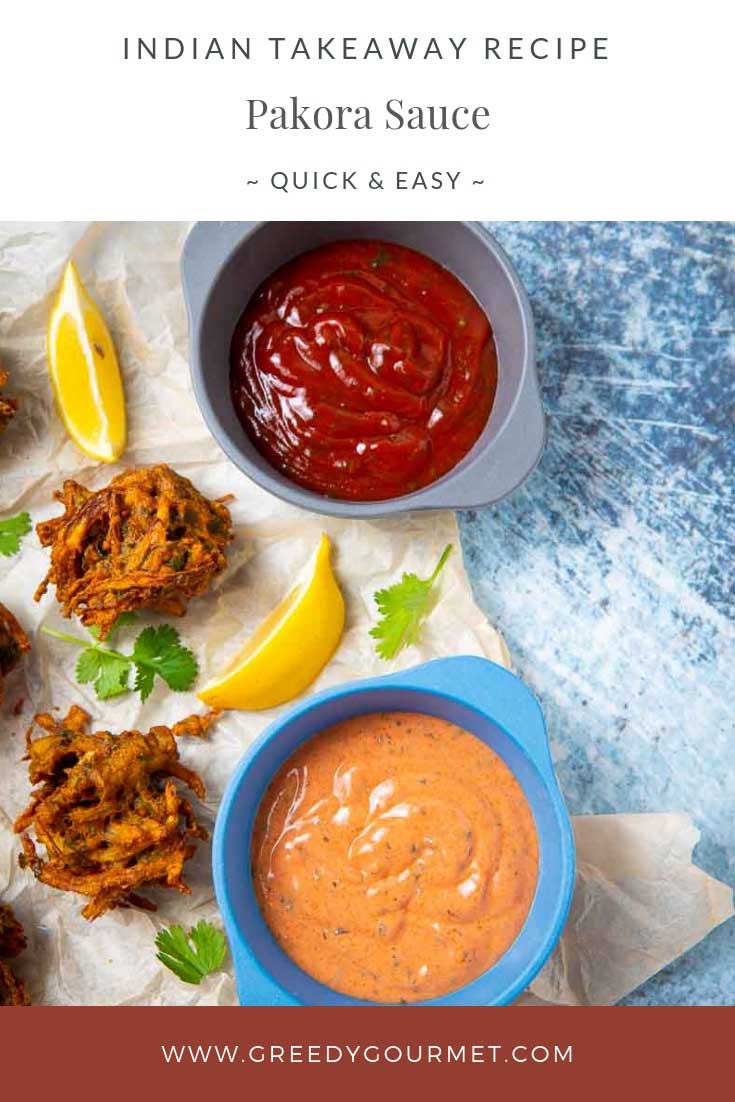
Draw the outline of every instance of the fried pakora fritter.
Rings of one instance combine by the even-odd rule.
[[[69,479],[55,496],[65,506],[65,515],[40,523],[36,529],[42,545],[51,548],[51,569],[34,596],[38,601],[52,582],[64,616],[78,615],[86,627],[98,628],[101,639],[107,635],[119,614],[145,608],[172,615],[184,615],[188,599],[204,594],[213,578],[226,567],[225,548],[233,537],[231,517],[223,499],[209,501],[186,479],[164,464],[125,471],[96,493]]]
[[[18,956],[26,947],[26,939],[21,923],[16,919],[10,906],[0,904],[0,958],[8,959]]]
[[[0,959],[0,1006],[30,1006],[30,1000],[23,982],[16,977],[8,964]]]
[[[135,893],[141,887],[164,886],[189,895],[190,889],[181,876],[184,864],[195,852],[194,839],[207,839],[207,832],[196,820],[191,804],[181,793],[176,782],[181,781],[201,799],[205,788],[199,776],[179,763],[176,736],[203,737],[217,713],[190,717],[171,727],[155,726],[146,735],[134,730],[115,735],[106,731],[88,732],[89,715],[74,705],[62,722],[45,713],[36,716],[34,722],[45,734],[32,739],[33,725],[26,736],[30,783],[35,786],[29,805],[15,822],[15,831],[22,834],[21,867],[29,867],[41,882],[59,890],[72,891],[90,898],[81,913],[91,921],[114,907],[132,905],[155,910],[155,905]],[[38,845],[45,847],[46,858],[41,857],[27,831],[32,828]]]
[[[4,430],[18,408],[18,404],[17,400],[6,397],[0,394],[0,432]],[[8,373],[0,367],[0,390],[4,386],[8,378]]]
[[[5,676],[19,664],[23,654],[30,650],[30,643],[28,638],[15,617],[4,605],[0,602],[0,703],[2,703]]]
[[[29,1005],[30,1001],[24,985],[13,973],[6,961],[19,955],[26,948],[26,941],[22,925],[16,920],[10,906],[0,904],[0,1006],[18,1005],[23,1006]]]

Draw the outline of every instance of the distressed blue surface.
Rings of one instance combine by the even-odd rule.
[[[516,263],[530,296],[537,325],[539,367],[549,424],[549,443],[539,468],[519,492],[496,508],[460,513],[463,546],[476,597],[490,618],[502,627],[520,674],[535,689],[545,708],[560,782],[572,812],[689,810],[703,835],[695,857],[707,871],[735,885],[735,597],[733,562],[735,531],[735,224],[709,223],[487,223]],[[735,921],[729,922],[626,1000],[630,1004],[735,1004]]]

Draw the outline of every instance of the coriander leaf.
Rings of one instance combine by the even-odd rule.
[[[176,691],[184,691],[190,688],[196,677],[198,670],[196,660],[191,651],[181,645],[171,649],[162,657],[157,671],[169,687]]]
[[[76,675],[78,683],[83,684],[96,681],[100,673],[101,661],[100,652],[92,646],[81,653],[77,661],[76,668]]]
[[[119,695],[128,691],[128,677],[130,666],[129,660],[99,649],[98,653],[101,660],[99,673],[95,683],[95,689],[99,699],[104,700]]]
[[[23,538],[31,529],[31,517],[26,511],[13,517],[0,521],[0,555],[8,557],[18,553]]]
[[[144,698],[151,692],[153,671],[159,675],[172,690],[183,691],[191,687],[198,671],[197,663],[191,651],[182,645],[177,631],[169,625],[164,625],[158,628],[147,627],[138,637],[134,645],[132,657],[137,667],[136,687],[140,679],[141,694]]]
[[[131,669],[136,669],[134,686],[144,702],[152,692],[156,675],[160,676],[172,690],[181,691],[189,689],[197,676],[198,667],[192,652],[182,644],[177,631],[168,624],[158,628],[148,627],[141,632],[135,642],[132,655],[124,654],[97,641],[90,643],[77,636],[45,627],[41,630],[50,636],[83,649],[75,668],[79,683],[93,683],[99,699],[107,699],[130,691],[129,676]],[[116,627],[129,622],[136,616],[132,613],[122,613],[116,622]]]
[[[159,632],[165,631],[166,625],[160,628],[148,627],[142,630],[136,639],[133,650],[133,657],[134,661],[143,663],[155,661],[160,651]],[[170,629],[174,636],[174,644],[178,642],[179,637],[175,629]]]
[[[182,926],[174,925],[161,931],[156,935],[155,943],[158,950],[157,958],[185,982],[198,985],[205,976],[221,968],[227,954],[227,944],[223,933],[205,921],[201,920],[186,934]]]
[[[115,621],[111,630],[115,631],[122,627],[134,622],[137,621],[138,617],[137,613],[132,611],[125,611],[120,613],[119,613]]]
[[[195,962],[190,959],[191,951],[188,945],[185,933],[181,927],[172,927],[168,930],[161,931],[157,936],[155,942],[159,951],[156,955],[159,960],[184,982],[197,985],[201,982],[202,976]]]
[[[129,662],[122,657],[110,653],[101,648],[91,646],[82,652],[77,662],[76,669],[77,681],[82,684],[92,682],[99,699],[107,699],[127,691],[128,683]]]
[[[135,690],[140,693],[141,701],[145,701],[153,690],[155,675],[154,669],[151,667],[136,665],[135,683],[134,684]]]
[[[377,640],[376,651],[381,658],[388,659],[395,657],[402,648],[417,641],[420,623],[430,609],[431,591],[438,576],[452,551],[452,545],[448,544],[445,548],[431,576],[423,580],[414,573],[404,573],[400,582],[376,592],[374,598],[381,618],[371,630],[370,635]]]
[[[137,614],[134,612],[121,612],[117,617],[107,633],[108,640],[121,628],[137,620]],[[100,635],[100,629],[95,625],[88,628],[89,634],[99,641]]]
[[[200,920],[190,931],[190,940],[195,947],[201,966],[206,969],[207,974],[220,968],[224,962],[227,954],[227,943],[223,933],[204,920]]]

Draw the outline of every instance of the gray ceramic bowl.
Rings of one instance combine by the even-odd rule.
[[[544,446],[545,424],[535,367],[534,325],[528,298],[507,255],[478,222],[360,222],[204,222],[195,224],[185,244],[182,259],[183,286],[189,315],[191,369],[195,396],[213,436],[235,465],[262,487],[285,500],[309,510],[337,516],[372,517],[410,510],[476,507],[496,502],[516,488],[536,466]],[[359,502],[334,500],[302,488],[277,471],[256,449],[239,422],[229,393],[230,345],[236,323],[258,285],[284,263],[305,251],[335,240],[360,238],[387,240],[422,251],[450,270],[472,291],[492,322],[498,354],[498,386],[495,401],[483,433],[465,458],[438,481],[411,494],[381,501]]]

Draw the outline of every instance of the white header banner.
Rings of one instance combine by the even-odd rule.
[[[46,219],[440,218],[547,219],[732,218],[735,213],[732,162],[733,74],[728,4],[708,0],[696,4],[517,0],[492,5],[460,0],[449,3],[373,0],[367,5],[286,0],[270,6],[238,4],[228,0],[128,0],[110,3],[6,3],[0,41],[3,129],[0,217]]]

